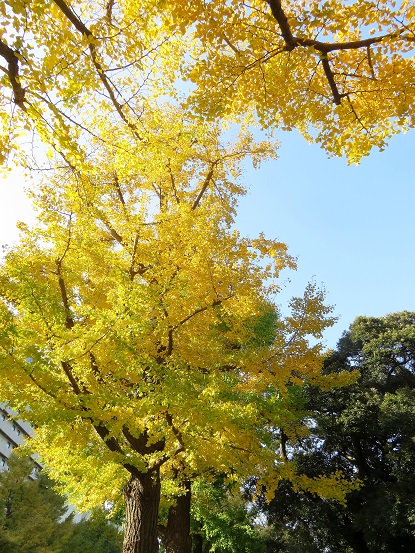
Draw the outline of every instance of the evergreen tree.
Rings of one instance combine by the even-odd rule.
[[[295,446],[293,455],[298,471],[313,477],[323,474],[328,475],[340,470],[352,480],[361,482],[361,488],[348,494],[345,505],[322,500],[309,493],[298,494],[288,482],[281,483],[275,499],[268,508],[269,516],[275,527],[279,543],[277,551],[378,553],[407,552],[415,550],[414,524],[415,502],[415,312],[401,312],[378,318],[359,316],[340,340],[336,349],[325,361],[325,373],[330,374],[345,370],[351,372],[358,370],[360,375],[353,385],[325,392],[309,386],[307,393],[307,406],[313,415],[314,427],[311,436]]]

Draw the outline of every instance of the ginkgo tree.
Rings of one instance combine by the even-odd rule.
[[[95,0],[88,2],[69,0],[5,0],[0,4],[1,136],[1,156],[6,159],[9,149],[27,140],[32,131],[75,165],[79,155],[80,139],[88,134],[100,136],[100,123],[112,115],[121,121],[137,139],[146,139],[141,116],[157,97],[176,97],[193,115],[259,122],[265,128],[299,129],[307,139],[317,141],[331,155],[345,155],[354,163],[374,147],[383,148],[391,136],[414,126],[414,88],[415,4],[413,0],[344,1],[338,0],[178,0],[170,3],[157,0]]]
[[[274,320],[271,340],[257,340],[258,322],[278,289],[275,280],[282,268],[295,266],[283,243],[260,236],[256,239],[244,239],[232,226],[237,196],[244,190],[237,181],[241,161],[247,156],[258,162],[276,149],[271,143],[255,143],[248,134],[233,145],[222,145],[219,127],[190,121],[165,106],[158,114],[146,115],[146,128],[152,128],[152,140],[138,145],[123,125],[109,125],[89,147],[90,154],[81,171],[68,166],[47,177],[35,195],[39,221],[33,229],[21,224],[21,242],[7,252],[0,271],[1,323],[0,395],[37,429],[29,447],[38,452],[74,502],[86,509],[105,500],[115,501],[123,485],[126,510],[124,553],[152,553],[157,551],[157,521],[162,482],[165,496],[179,493],[176,484],[208,473],[242,477],[251,474],[262,476],[272,490],[280,477],[297,479],[298,486],[341,500],[345,488],[339,475],[318,481],[296,476],[285,454],[280,454],[274,440],[278,428],[284,428],[285,440],[307,431],[304,421],[290,410],[290,388],[309,382],[324,386],[343,383],[343,376],[321,377],[321,345],[309,346],[307,336],[320,337],[324,328],[332,322],[320,292],[310,285],[301,299],[292,300],[292,316]]]
[[[6,162],[9,155],[29,168],[49,169],[36,195],[40,221],[34,229],[22,227],[22,242],[8,253],[1,270],[1,393],[37,427],[35,446],[72,495],[83,497],[85,508],[115,495],[124,484],[127,512],[125,551],[153,553],[156,549],[157,514],[162,482],[165,496],[178,494],[177,485],[207,472],[263,476],[271,492],[278,475],[297,480],[297,486],[340,498],[343,486],[336,479],[314,482],[294,474],[287,456],[286,442],[307,431],[303,416],[295,408],[295,389],[306,381],[329,386],[320,375],[321,348],[308,346],[308,334],[318,337],[331,320],[319,294],[312,286],[292,304],[293,316],[275,320],[272,342],[262,343],[254,339],[258,321],[277,290],[273,282],[282,268],[294,265],[283,244],[261,236],[255,240],[242,239],[232,227],[237,198],[244,190],[235,180],[244,156],[257,161],[274,156],[274,144],[256,144],[244,133],[229,147],[222,146],[217,121],[286,129],[298,128],[309,140],[316,140],[331,154],[347,156],[353,163],[375,146],[383,148],[390,136],[414,125],[414,68],[413,59],[415,3],[411,0],[370,2],[249,0],[209,1],[99,0],[80,2],[65,0],[6,0],[0,4],[0,158]],[[281,440],[281,454],[276,455],[275,437]]]

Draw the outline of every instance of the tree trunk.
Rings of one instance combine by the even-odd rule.
[[[160,483],[159,472],[155,474],[147,473],[132,476],[124,489],[126,513],[123,548],[123,553],[157,553],[159,548],[157,536],[158,524],[158,514],[160,498]]]
[[[371,553],[367,545],[362,531],[354,529],[353,524],[350,518],[346,515],[344,519],[346,533],[344,537],[355,553]]]
[[[193,540],[192,538],[193,544],[193,553],[203,553],[203,539],[201,535],[199,534],[193,534]]]
[[[183,483],[186,493],[178,497],[175,506],[170,507],[167,526],[163,532],[163,543],[166,549],[166,553],[191,553],[192,547],[192,540],[190,534],[190,517],[191,495],[191,484],[189,480]]]

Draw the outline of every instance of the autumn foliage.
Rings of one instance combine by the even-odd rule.
[[[188,475],[210,469],[242,472],[259,463],[273,467],[275,454],[262,445],[287,415],[280,408],[278,397],[288,385],[319,378],[320,347],[308,348],[306,335],[319,335],[330,320],[320,294],[309,287],[304,298],[293,303],[293,318],[271,322],[270,337],[262,341],[256,327],[269,310],[269,294],[278,291],[274,280],[282,268],[294,265],[283,244],[263,237],[248,241],[232,228],[233,203],[241,187],[229,180],[229,173],[237,174],[239,161],[249,152],[254,158],[265,155],[270,145],[253,143],[249,137],[227,149],[221,146],[214,128],[192,124],[163,113],[169,129],[158,128],[153,141],[132,156],[128,141],[119,140],[111,153],[96,148],[87,174],[62,171],[42,186],[36,200],[39,211],[39,226],[32,230],[22,227],[22,243],[7,254],[1,276],[4,322],[2,374],[14,374],[2,383],[2,394],[12,400],[38,427],[36,448],[64,472],[77,471],[94,456],[101,462],[82,469],[84,480],[91,469],[95,472],[92,484],[107,498],[109,490],[100,486],[109,476],[102,466],[125,478],[120,466],[143,473],[161,467],[166,473],[179,467]],[[81,457],[70,467],[61,466],[77,455]],[[113,493],[119,493],[119,481],[115,478]],[[95,501],[91,492],[82,501]],[[259,419],[265,423],[259,435]]]
[[[306,383],[325,388],[347,382],[349,375],[321,375],[323,329],[332,322],[322,294],[312,285],[291,302],[292,314],[283,318],[275,308],[279,271],[296,266],[283,243],[262,236],[244,239],[233,227],[238,198],[245,190],[239,178],[246,157],[255,164],[276,154],[274,141],[256,142],[247,130],[252,123],[269,130],[298,128],[307,139],[318,141],[329,154],[345,155],[355,163],[374,146],[383,148],[390,136],[414,125],[413,25],[415,10],[413,2],[293,2],[266,1],[192,2],[115,1],[9,0],[0,4],[1,109],[0,156],[43,174],[32,189],[39,220],[33,229],[21,224],[21,243],[9,250],[0,271],[0,394],[37,427],[33,444],[72,499],[85,509],[106,499],[117,501],[123,485],[127,502],[133,499],[127,530],[138,513],[143,526],[137,542],[126,532],[125,553],[155,552],[159,493],[168,501],[182,492],[183,484],[196,476],[221,474],[230,479],[256,474],[272,493],[280,478],[291,479],[296,487],[342,501],[346,487],[339,472],[329,478],[307,478],[291,468],[286,444],[308,433],[307,417],[295,391]]]
[[[219,2],[215,0],[178,0],[174,2],[96,0],[92,2],[66,2],[62,0],[7,0],[0,5],[0,56],[2,60],[2,155],[17,144],[20,133],[35,130],[50,147],[62,152],[73,164],[79,155],[80,139],[89,134],[100,136],[100,122],[112,117],[120,119],[136,138],[146,137],[140,117],[157,97],[175,98],[191,112],[213,119],[256,121],[266,128],[299,129],[307,139],[318,141],[329,154],[345,155],[355,163],[374,146],[383,148],[391,135],[414,126],[414,77],[413,61],[415,6],[413,0],[372,2],[357,0],[353,2],[304,0],[299,1],[261,0]]]

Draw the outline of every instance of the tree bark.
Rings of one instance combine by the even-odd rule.
[[[347,542],[351,547],[355,553],[371,553],[367,545],[362,531],[354,529],[353,524],[350,518],[346,514],[344,521],[346,531],[345,538]]]
[[[193,553],[203,553],[203,539],[201,535],[199,534],[193,534]]]
[[[189,480],[183,483],[186,493],[178,497],[175,505],[170,507],[167,526],[163,531],[163,543],[166,549],[166,553],[191,553],[192,549],[192,540],[190,534],[190,517],[191,495],[191,484]]]
[[[159,472],[155,473],[151,473],[132,475],[124,490],[126,514],[123,547],[123,553],[157,553],[159,548],[157,536],[158,532],[158,514],[160,499],[160,481]]]

